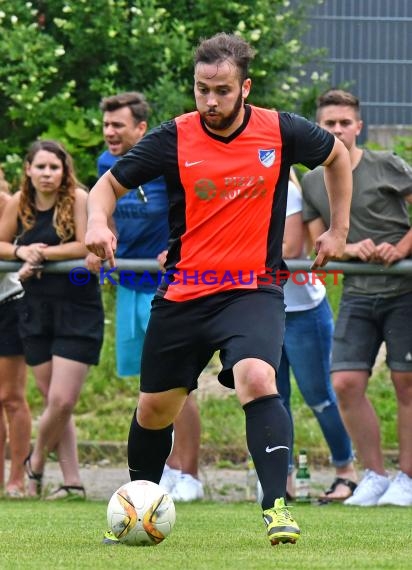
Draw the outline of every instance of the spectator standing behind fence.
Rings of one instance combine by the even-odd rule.
[[[16,273],[0,273],[0,493],[4,488],[4,496],[11,498],[21,498],[25,496],[24,467],[23,463],[29,452],[31,432],[31,415],[26,396],[26,365],[23,353],[23,348],[18,329],[18,304],[24,292]],[[8,185],[0,168],[0,221],[7,202],[11,199],[8,190]],[[5,486],[5,462],[7,435],[9,444],[10,458],[10,467],[8,479]]]
[[[35,141],[24,160],[24,174],[21,188],[8,203],[0,227],[0,255],[4,258],[24,261],[19,273],[26,294],[19,303],[19,325],[26,361],[31,366],[39,389],[44,399],[45,407],[39,421],[37,437],[32,451],[25,460],[26,471],[29,478],[29,496],[41,496],[43,472],[48,453],[56,451],[63,478],[63,484],[46,498],[51,500],[85,498],[85,491],[80,480],[75,426],[72,414],[90,365],[98,363],[103,337],[103,313],[99,287],[95,276],[81,286],[75,286],[76,275],[41,273],[45,262],[82,258],[87,254],[84,244],[87,193],[76,180],[71,158],[65,149],[56,140]]]
[[[364,476],[352,497],[346,500],[344,504],[364,506],[387,505],[412,506],[412,281],[411,275],[375,275],[348,275],[344,276],[343,291],[334,335],[332,359],[332,378],[343,419],[365,471]],[[317,108],[317,122],[344,142],[350,153],[353,175],[353,194],[348,239],[345,251],[345,259],[389,265],[410,255],[411,232],[406,202],[412,203],[412,168],[391,152],[362,149],[355,144],[362,127],[359,100],[353,94],[340,90],[330,90],[319,98]],[[400,469],[394,479],[390,480],[385,470],[378,419],[375,410],[366,395],[367,385],[379,348],[386,342],[386,361],[389,368],[398,406],[399,462]],[[315,239],[329,223],[328,203],[323,180],[323,169],[319,168],[303,176],[304,216]]]
[[[130,259],[154,259],[167,248],[169,235],[168,204],[164,177],[159,177],[129,192],[118,201],[113,216],[118,242],[116,257]],[[124,279],[116,288],[116,358],[117,372],[120,377],[139,375],[142,349],[153,297],[158,285],[158,272],[150,278],[146,271],[144,275],[131,272],[130,280]],[[147,130],[150,107],[143,94],[136,92],[126,92],[103,98],[100,105],[103,115],[103,133],[108,150],[104,151],[98,158],[98,172],[99,178],[115,164],[117,160],[141,140]],[[162,485],[170,492],[174,500],[188,501],[203,498],[203,487],[198,478],[200,435],[200,419],[195,397],[191,395],[175,423],[175,434],[174,447],[165,469]],[[87,262],[90,269],[100,271],[101,259],[89,253]]]
[[[320,498],[325,501],[341,501],[351,496],[356,486],[356,474],[353,464],[353,454],[350,440],[341,419],[330,377],[330,363],[333,328],[333,316],[327,299],[325,286],[318,280],[312,280],[312,275],[295,275],[294,280],[289,279],[284,288],[286,310],[285,333],[281,359],[277,377],[277,387],[292,418],[290,403],[291,390],[290,377],[290,368],[293,371],[297,385],[306,403],[310,407],[318,422],[330,450],[331,461],[336,470],[336,477],[331,486]],[[301,258],[304,253],[305,232],[302,217],[302,195],[295,183],[289,181],[287,202],[285,228],[283,242],[283,255],[285,259]],[[289,477],[289,493],[293,495],[292,477]],[[293,453],[291,453],[290,472],[293,468]],[[302,283],[294,283],[295,278]]]
[[[292,163],[301,162],[310,167],[325,163],[331,207],[331,228],[318,239],[315,266],[323,266],[330,256],[337,256],[343,251],[349,220],[351,185],[349,157],[344,145],[324,130],[296,115],[275,112],[244,104],[251,88],[248,66],[254,54],[250,45],[238,36],[221,33],[201,42],[196,49],[194,65],[194,92],[197,110],[180,116],[155,128],[99,180],[89,194],[88,204],[89,212],[86,242],[90,250],[113,265],[117,240],[107,225],[118,198],[137,185],[162,174],[166,175],[171,230],[166,267],[168,273],[154,298],[143,351],[140,396],[129,432],[128,461],[131,480],[146,479],[158,482],[172,445],[172,424],[190,392],[196,388],[199,375],[215,352],[219,350],[222,364],[219,380],[228,387],[234,388],[245,413],[247,444],[263,488],[262,510],[268,538],[271,543],[296,542],[301,532],[285,504],[291,433],[290,420],[276,388],[276,376],[283,342],[284,304],[282,285],[277,276],[282,266],[282,245],[289,171]],[[210,271],[214,271],[215,279],[210,280]]]

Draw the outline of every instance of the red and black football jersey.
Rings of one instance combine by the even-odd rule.
[[[334,137],[314,124],[296,115],[267,110],[247,105],[243,125],[229,137],[221,137],[209,132],[203,123],[198,112],[185,114],[152,130],[112,168],[112,173],[122,186],[132,188],[161,175],[165,176],[169,202],[170,243],[165,275],[159,293],[169,300],[182,301],[236,288],[249,288],[281,286],[275,276],[282,267],[282,248],[289,170],[294,163],[303,163],[311,169],[324,162],[332,150]]]

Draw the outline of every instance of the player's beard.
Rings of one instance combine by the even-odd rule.
[[[239,95],[230,114],[226,116],[219,119],[217,116],[212,118],[207,116],[207,112],[201,115],[204,122],[210,129],[217,131],[222,131],[228,129],[234,122],[236,120],[243,105],[243,99],[241,91],[240,91]]]

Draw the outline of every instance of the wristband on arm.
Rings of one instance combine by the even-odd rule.
[[[14,257],[20,260],[21,260],[23,259],[19,257],[18,252],[19,248],[21,248],[21,245],[17,245],[14,250]]]

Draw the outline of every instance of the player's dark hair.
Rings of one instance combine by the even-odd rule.
[[[242,84],[244,80],[248,77],[249,65],[255,54],[253,48],[243,39],[237,35],[222,33],[217,34],[210,38],[201,40],[195,52],[194,59],[195,66],[199,63],[204,63],[208,64],[215,63],[220,63],[229,60],[235,64],[239,71],[240,83]]]
[[[100,104],[101,111],[106,112],[116,111],[117,110],[124,107],[129,107],[136,123],[139,123],[143,121],[147,121],[150,113],[150,107],[142,93],[138,92],[126,92],[103,98]]]
[[[323,108],[331,105],[352,107],[355,111],[358,118],[360,117],[360,102],[358,98],[354,95],[349,92],[339,89],[329,89],[318,97],[317,102],[317,119],[318,121],[320,112]]]

